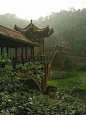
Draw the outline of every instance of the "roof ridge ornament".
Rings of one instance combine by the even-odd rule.
[[[17,27],[15,23],[15,29]]]
[[[32,25],[32,21],[31,19],[31,23]]]

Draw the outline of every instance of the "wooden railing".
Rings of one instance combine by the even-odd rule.
[[[25,58],[19,59],[16,60],[15,58],[11,59],[12,65],[14,70],[15,69],[19,69],[19,65],[22,64],[24,65],[25,63],[30,62],[34,63],[37,62],[41,64],[46,64],[50,62],[51,61],[51,57],[48,57],[44,55],[38,55],[40,56],[31,57],[31,56],[26,59]]]

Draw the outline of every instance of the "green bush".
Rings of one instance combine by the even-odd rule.
[[[23,65],[24,64],[21,65],[23,73],[24,71],[27,72],[26,75],[27,77],[24,79],[34,79],[39,81],[40,83],[42,79],[42,78],[44,75],[43,70],[40,69],[44,66],[43,65],[38,63],[38,62],[33,63],[31,62],[27,62],[27,63]]]
[[[76,98],[71,96],[71,91],[66,88],[67,89],[58,89],[58,90],[55,95],[56,95],[56,98],[52,99],[49,96],[40,94],[38,91],[31,90],[28,92],[23,92],[25,91],[14,93],[9,95],[9,93],[5,91],[1,92],[0,95],[0,106],[1,110],[0,114],[3,115],[11,114],[12,115],[22,115],[20,114],[29,115],[58,115],[56,114],[61,115],[85,115],[86,113],[86,106],[84,105],[80,102],[78,97]]]
[[[15,77],[17,74],[16,72],[11,70],[11,67],[6,65],[4,68],[0,68],[0,71],[2,71],[2,73],[0,77],[0,115],[58,115],[85,115],[86,113],[86,106],[81,103],[78,98],[78,97],[76,98],[72,96],[71,97],[71,92],[70,90],[66,88],[67,89],[58,89],[58,90],[55,95],[55,97],[56,98],[52,99],[47,95],[39,94],[41,93],[36,90],[30,90],[27,86],[28,91],[23,91],[23,88],[25,88],[25,86],[23,86],[23,82]],[[37,64],[36,62],[36,64],[33,68],[38,70],[37,68],[34,68]],[[28,63],[27,66],[25,65],[24,67],[28,67]],[[41,73],[39,71],[37,72]],[[40,65],[39,68],[41,67]],[[25,70],[27,69],[22,69]],[[30,67],[32,68],[32,66]]]

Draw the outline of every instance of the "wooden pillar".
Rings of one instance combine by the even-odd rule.
[[[39,55],[43,55],[42,54],[42,37],[39,42],[39,43],[41,46],[40,48],[39,46]]]
[[[40,55],[40,46],[38,49],[39,54],[38,52],[38,55]]]
[[[15,49],[15,58],[17,61],[17,46]]]
[[[1,56],[2,54],[3,52],[4,54],[4,46],[1,46]]]
[[[43,40],[43,56],[44,54],[44,38]]]
[[[25,47],[25,57],[27,60],[27,47]]]
[[[18,48],[19,50],[19,54],[18,54],[20,57],[20,47]]]
[[[32,58],[32,46],[31,48],[31,60]]]
[[[24,59],[23,54],[23,47],[21,47],[21,55]]]
[[[34,47],[32,48],[33,52],[33,58],[34,56]]]
[[[34,56],[34,47],[31,47],[31,58],[35,57]]]
[[[47,78],[46,74],[47,76],[46,72],[47,74],[46,69],[46,64],[45,67],[45,85],[46,83],[46,76]]]
[[[8,46],[6,49],[7,55],[8,57]]]
[[[17,57],[20,58],[20,47],[18,47],[17,50]]]

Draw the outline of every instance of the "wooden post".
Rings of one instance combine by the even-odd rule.
[[[32,48],[33,52],[33,58],[34,56],[34,47]]]
[[[32,58],[32,46],[31,48],[31,60]]]
[[[35,57],[34,56],[34,47],[31,47],[31,58]]]
[[[19,57],[20,55],[20,51],[21,51],[19,46]]]
[[[40,46],[38,49],[39,54],[38,52],[38,55],[40,55]]]
[[[20,47],[18,47],[17,50],[17,57],[20,58]]]
[[[14,57],[14,55],[12,61],[13,69],[16,69],[16,61]]]
[[[17,61],[17,46],[15,49],[15,58]]]
[[[43,40],[43,56],[44,54],[44,38]]]
[[[23,47],[21,47],[21,55],[23,58]]]
[[[27,47],[25,47],[25,57],[27,60]]]
[[[7,55],[8,57],[8,46],[6,49]]]
[[[41,47],[39,47],[39,55],[42,55],[42,38],[39,40],[39,45],[40,43]]]
[[[42,80],[41,83],[41,87],[43,93],[44,90],[44,80],[42,76],[41,75]],[[40,69],[43,70],[43,67]]]
[[[19,57],[19,46],[17,49],[17,54]]]
[[[2,54],[3,52],[4,54],[4,46],[1,46],[1,56]]]

